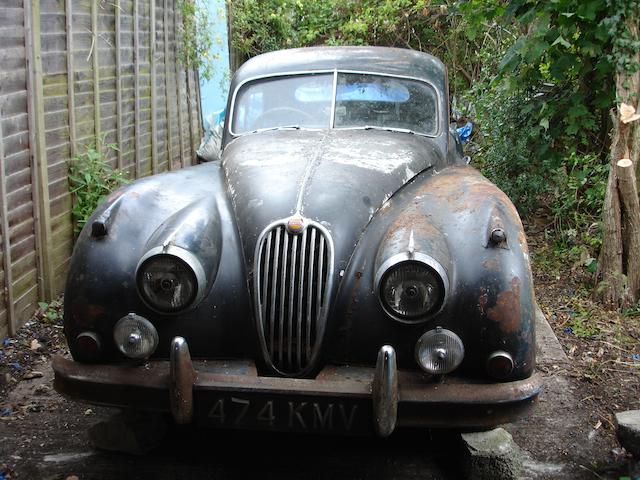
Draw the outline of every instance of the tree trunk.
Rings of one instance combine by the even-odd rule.
[[[638,98],[640,98],[640,71],[618,71],[616,78],[616,95],[620,106],[614,121],[610,154],[610,168],[603,212],[603,242],[596,274],[595,298],[611,308],[626,307],[637,302],[640,295],[640,209],[638,194],[636,170],[640,153],[640,130],[638,117],[623,113],[623,103],[638,110]],[[638,19],[636,13],[630,9],[625,23],[633,38],[638,39]],[[640,62],[640,51],[631,63]]]
[[[621,159],[617,164],[618,188],[626,220],[625,229],[623,233],[624,244],[626,252],[626,267],[629,301],[635,304],[638,300],[640,288],[640,205],[636,180],[635,169],[633,163],[629,158]]]
[[[618,120],[614,125],[613,140],[611,150],[611,161],[603,211],[603,243],[600,254],[596,276],[597,287],[594,291],[595,298],[609,307],[617,308],[627,302],[623,263],[622,218],[616,168],[617,161],[621,144],[625,144],[619,123]]]

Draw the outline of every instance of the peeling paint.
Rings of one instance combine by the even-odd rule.
[[[253,199],[249,201],[248,206],[250,208],[258,208],[263,205],[263,200],[261,199]]]

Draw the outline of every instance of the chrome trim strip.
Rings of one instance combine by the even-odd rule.
[[[322,291],[323,287],[322,276],[323,278],[324,258],[324,250],[325,244],[323,236],[320,236],[319,243],[318,266],[317,270],[316,295],[316,318],[320,318],[321,312],[323,306],[322,301],[324,296]],[[316,339],[315,343],[314,348],[316,348],[322,338],[316,332]]]
[[[274,259],[272,270],[272,274],[271,289],[272,289],[271,298],[269,322],[270,340],[270,351],[272,355],[274,353],[275,329],[275,310],[277,289],[276,286],[279,263],[280,241],[281,229],[276,229],[276,235]]]
[[[293,331],[293,320],[294,300],[295,280],[297,253],[298,235],[294,235],[292,238],[292,250],[290,264],[289,295],[288,304],[289,302],[287,324],[287,335],[288,341],[287,358],[290,369],[292,365]]]
[[[306,227],[302,234],[299,272],[298,279],[299,277],[298,293],[297,318],[296,316],[297,324],[297,359],[298,369],[302,369],[302,326],[303,304],[304,282],[304,278],[306,255],[307,231]]]
[[[332,94],[331,108],[330,113],[330,128],[333,129],[335,124],[335,116],[337,96],[337,84],[338,72],[335,68],[333,77]]]
[[[268,304],[266,296],[268,291],[269,271],[269,267],[271,255],[271,246],[273,234],[274,232],[270,231],[267,237],[266,244],[266,257],[264,262],[264,266],[263,279],[262,286],[264,287],[264,291],[259,294],[260,295],[261,307],[260,307],[263,314],[263,318],[266,318],[267,310],[267,304]],[[260,279],[258,279],[257,285],[260,286]]]
[[[373,71],[343,70],[334,69],[332,70],[327,69],[323,70],[305,70],[257,75],[246,79],[239,83],[233,91],[228,119],[228,131],[231,136],[235,138],[253,133],[249,132],[237,134],[232,131],[234,118],[236,98],[239,91],[243,86],[250,82],[265,79],[301,75],[313,75],[334,73],[335,91],[334,89],[332,102],[335,103],[337,91],[337,76],[339,73],[372,75],[393,78],[411,80],[427,84],[434,90],[437,100],[437,105],[436,132],[433,134],[428,134],[417,132],[414,134],[430,138],[435,138],[442,134],[441,109],[449,106],[444,106],[442,96],[432,81],[426,79],[411,76],[377,72]],[[331,116],[329,128],[333,128],[335,117],[335,104]],[[320,130],[317,128],[311,128],[308,130]],[[301,129],[306,130],[303,126]]]
[[[278,341],[279,350],[278,355],[280,366],[283,362],[284,340],[284,320],[286,289],[285,291],[286,281],[288,250],[288,246],[289,236],[285,229],[283,242],[281,272],[280,278],[279,289],[280,293],[279,298],[280,307],[278,323],[279,330]],[[279,229],[283,229],[283,227],[279,227]]]
[[[313,279],[313,267],[315,259],[315,248],[316,232],[314,229],[311,233],[310,247],[311,251],[307,279],[307,308],[305,322],[305,326],[306,340],[305,344],[306,348],[306,360],[309,361],[311,354],[311,322],[313,299],[312,293]]]

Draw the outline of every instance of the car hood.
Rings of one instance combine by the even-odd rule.
[[[325,226],[331,234],[335,247],[336,270],[344,269],[364,229],[373,216],[394,193],[421,172],[443,161],[441,152],[433,140],[413,134],[375,130],[334,130],[319,131],[277,130],[246,135],[233,141],[224,151],[223,164],[228,190],[235,212],[246,255],[247,265],[251,266],[257,237],[271,223],[298,213]]]

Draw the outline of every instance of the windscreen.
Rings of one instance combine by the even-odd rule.
[[[414,132],[425,135],[435,135],[438,129],[437,112],[437,96],[433,87],[421,81],[397,77],[369,74],[338,72],[334,85],[334,73],[310,74],[272,77],[249,82],[241,87],[236,96],[232,121],[232,134],[237,135],[266,129],[285,128],[376,128]],[[335,95],[334,117],[332,122],[332,104]]]
[[[390,77],[368,74],[338,74],[338,78],[334,127],[371,127],[406,130],[428,135],[435,135],[437,131],[437,98],[434,89],[429,85],[423,82],[401,78]]]
[[[333,85],[333,73],[312,75],[298,75],[286,77],[273,77],[248,83],[239,90],[236,99],[233,116],[232,130],[234,134],[241,134],[263,129],[288,127],[309,128],[330,128]]]

